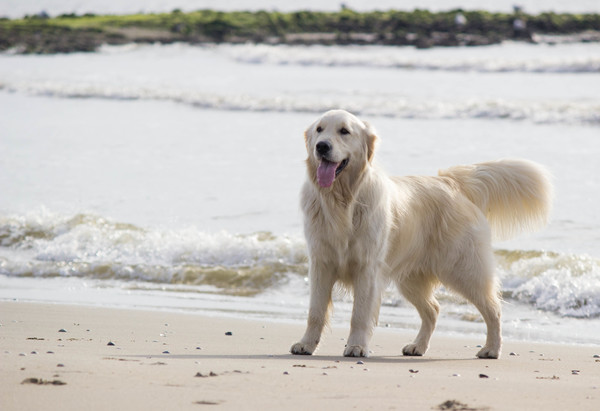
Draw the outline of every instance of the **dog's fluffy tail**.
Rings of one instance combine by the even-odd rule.
[[[547,223],[551,209],[553,196],[553,189],[549,172],[542,166],[530,161],[518,159],[504,159],[501,160],[470,165],[452,167],[445,170],[440,170],[438,174],[442,177],[448,177],[457,182],[462,192],[476,205],[483,211],[490,225],[494,238],[499,240],[508,239],[523,231],[532,231],[541,227]]]

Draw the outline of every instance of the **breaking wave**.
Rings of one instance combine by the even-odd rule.
[[[519,52],[527,49],[530,53],[518,53],[514,56],[494,55],[494,47],[487,48],[491,52],[470,56],[461,55],[455,56],[445,54],[438,49],[426,51],[400,47],[380,46],[352,46],[342,47],[316,46],[258,45],[249,44],[221,46],[222,50],[235,60],[242,63],[334,67],[358,67],[392,69],[494,73],[511,72],[542,73],[600,73],[600,56],[592,54],[558,55],[554,53],[535,55],[541,51],[548,50],[548,46],[515,45]]]
[[[158,285],[211,286],[225,295],[254,296],[273,289],[284,290],[306,277],[308,270],[305,242],[301,237],[275,236],[269,233],[257,233],[249,235],[237,235],[225,232],[207,233],[194,228],[174,230],[164,229],[145,229],[129,224],[114,222],[99,216],[87,214],[64,216],[44,211],[25,215],[0,216],[0,274],[13,277],[74,277],[101,280],[136,281],[136,287],[142,287],[145,282],[150,290]],[[523,304],[564,317],[587,318],[600,318],[600,261],[589,256],[547,252],[546,251],[498,250],[496,254],[499,275],[502,281],[505,301]]]
[[[592,101],[539,101],[511,100],[496,98],[476,98],[444,100],[422,99],[366,94],[357,94],[327,97],[308,95],[295,95],[261,96],[245,94],[234,95],[210,93],[180,88],[155,88],[139,86],[122,86],[75,82],[42,81],[24,83],[0,84],[0,90],[25,93],[32,95],[63,98],[93,98],[115,100],[149,100],[173,102],[204,109],[212,109],[233,111],[321,113],[335,107],[342,107],[359,115],[363,115],[410,119],[493,119],[527,121],[543,124],[577,124],[600,125],[600,105]]]
[[[116,223],[95,215],[81,214],[69,217],[44,213],[26,216],[0,217],[0,274],[25,277],[77,277],[128,281],[132,280],[153,283],[214,286],[226,293],[237,295],[253,295],[284,282],[288,274],[306,274],[304,243],[298,239],[273,236],[267,233],[257,233],[250,235],[235,235],[224,232],[209,234],[195,229],[171,230],[148,230],[128,224]]]
[[[497,251],[497,258],[499,263],[505,299],[532,305],[538,309],[552,312],[565,317],[587,318],[600,317],[600,260],[588,256],[536,251]]]

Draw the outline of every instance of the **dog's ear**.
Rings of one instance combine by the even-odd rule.
[[[367,122],[363,121],[365,128],[365,132],[367,137],[366,142],[367,140],[367,158],[369,163],[371,163],[374,154],[375,148],[378,138],[375,129]]]
[[[309,135],[310,131],[310,128],[304,132],[304,136],[305,144],[307,151],[310,152],[309,145],[309,139],[310,139]]]

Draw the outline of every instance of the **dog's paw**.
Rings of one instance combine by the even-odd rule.
[[[368,357],[368,349],[365,347],[358,345],[350,345],[345,348],[344,352],[344,356],[347,357]]]
[[[477,357],[483,359],[498,359],[500,356],[500,349],[494,348],[484,347],[477,353]]]
[[[427,349],[428,348],[424,348],[420,347],[416,344],[409,344],[404,347],[402,351],[403,355],[408,356],[423,356]]]
[[[300,342],[299,342],[291,346],[290,352],[295,355],[312,355],[316,348],[316,347],[317,346]]]

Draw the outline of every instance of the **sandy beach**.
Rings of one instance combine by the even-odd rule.
[[[506,341],[501,360],[479,360],[474,358],[479,340],[434,336],[430,351],[420,359],[400,356],[401,347],[413,337],[410,333],[386,328],[376,329],[369,358],[362,359],[341,357],[347,329],[334,328],[327,332],[320,348],[315,356],[291,356],[287,350],[303,333],[303,325],[165,312],[10,302],[1,302],[0,307],[0,409],[5,410],[199,409],[203,407],[225,409],[395,409],[420,410],[442,409],[465,410],[597,410],[600,405],[600,347],[540,344]]]

